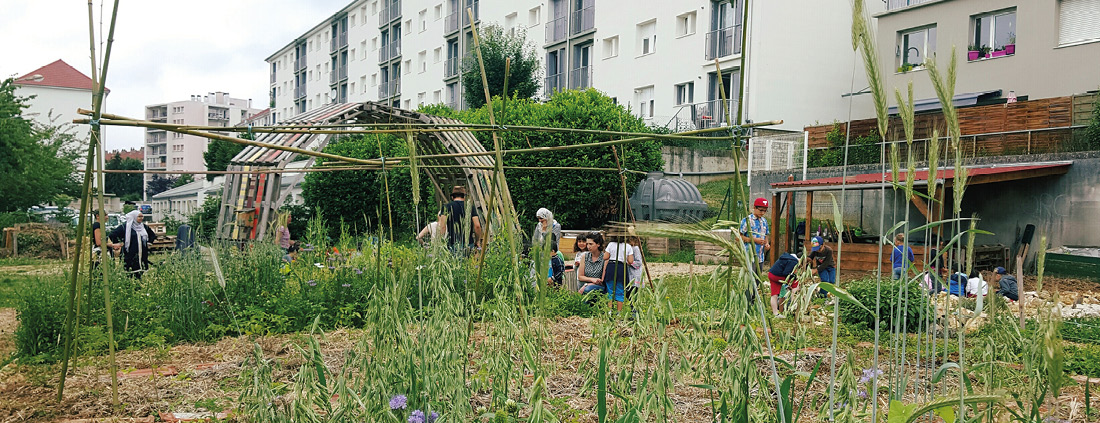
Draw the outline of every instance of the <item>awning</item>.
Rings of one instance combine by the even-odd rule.
[[[980,101],[1000,97],[1002,90],[991,90],[972,93],[967,93],[955,95],[952,99],[953,106],[957,108],[976,105]],[[914,100],[914,112],[932,111],[941,109],[941,104],[938,98],[934,98]],[[888,113],[892,115],[898,114],[898,108],[894,106],[888,109]]]
[[[967,167],[967,185],[973,185],[1065,174],[1073,161],[1060,161],[1058,162],[1042,162],[1022,164],[1009,164],[974,166]],[[847,178],[839,177],[772,183],[772,192],[839,190],[842,185],[846,189],[870,189],[893,186],[894,182],[891,172],[882,173],[878,172],[848,176]],[[954,168],[938,169],[935,179],[947,186],[952,186],[955,174]],[[925,186],[929,184],[929,169],[914,171],[914,185]],[[908,171],[900,171],[896,183],[904,183],[908,178]]]

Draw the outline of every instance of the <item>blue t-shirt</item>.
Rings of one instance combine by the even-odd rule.
[[[762,217],[758,218],[754,215],[750,215],[742,219],[739,230],[740,234],[752,238],[766,238],[769,233],[769,227],[766,218]],[[751,241],[745,244],[750,255],[756,255],[758,263],[764,262],[764,246]]]
[[[902,245],[896,245],[893,250],[891,257],[893,268],[908,268],[908,265],[913,263],[915,258],[913,250],[910,247]],[[905,254],[903,254],[903,246],[904,248]]]

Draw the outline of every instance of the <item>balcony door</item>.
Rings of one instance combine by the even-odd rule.
[[[697,123],[700,128],[719,126],[727,122],[727,111],[725,106],[729,107],[728,114],[732,119],[736,119],[740,78],[740,69],[723,72],[720,76],[713,72],[708,74],[708,101],[703,112],[696,115],[701,121]],[[727,102],[723,104],[723,92]]]
[[[582,45],[574,46],[573,65],[573,71],[571,77],[571,88],[576,89],[584,89],[591,86],[590,75],[591,77],[591,66],[590,68],[592,44],[588,43]]]

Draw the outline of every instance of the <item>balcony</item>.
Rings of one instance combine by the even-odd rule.
[[[554,94],[565,89],[565,73],[556,73],[545,78],[545,82],[544,86],[547,99]]]
[[[270,82],[271,84],[275,84],[276,82],[276,74],[275,72],[271,72],[270,77]]]
[[[920,4],[925,3],[932,0],[886,0],[886,10],[893,10],[907,7]]]
[[[338,34],[333,34],[330,44],[330,52],[336,52],[343,48],[347,47],[348,36],[346,30]]]
[[[592,66],[584,66],[573,69],[570,73],[570,89],[585,89],[591,87],[592,70]]]
[[[306,97],[307,90],[305,85],[303,85],[295,87],[294,92],[294,96],[295,100],[298,100],[303,98]]]
[[[383,45],[379,50],[379,62],[384,63],[396,58],[400,58],[400,37],[391,42]]]
[[[229,120],[228,111],[213,111],[208,113],[208,119],[213,120]]]
[[[392,96],[399,96],[401,93],[401,79],[396,79],[389,82],[390,86],[389,91]]]
[[[469,6],[472,10],[475,22],[480,20],[479,15],[479,1],[475,0]],[[462,23],[462,27],[470,26],[469,15],[464,7],[460,12],[461,19]]]
[[[166,133],[162,130],[157,133],[152,133],[148,134],[147,144],[150,146],[166,143],[167,139]]]
[[[346,80],[348,75],[346,66],[343,66],[337,69],[332,69],[330,72],[330,84],[335,84],[342,81]]]
[[[565,39],[567,35],[568,23],[568,15],[564,15],[547,22],[546,27],[546,43],[549,44],[555,43]]]
[[[445,36],[450,34],[458,31],[459,16],[459,12],[455,11],[448,15],[445,20]]]
[[[305,70],[307,66],[307,63],[306,58],[303,54],[303,56],[299,57],[295,60],[295,66],[294,68],[295,72],[300,72]]]
[[[713,100],[700,103],[688,104],[680,107],[690,109],[690,119],[694,124],[696,129],[704,129],[725,126],[728,124],[727,116],[735,118],[737,113],[737,100],[733,99],[729,100]]]
[[[739,54],[741,53],[741,40],[742,32],[741,25],[734,26],[720,29],[707,33],[705,42],[706,44],[706,60],[712,60],[718,58]]]
[[[577,35],[594,29],[594,5],[573,12],[571,30],[571,35]]]
[[[387,4],[386,0],[381,0],[382,8],[379,12],[379,25],[380,27],[388,25],[391,22],[400,18],[401,16],[401,4],[400,0],[394,0],[388,4]]]
[[[391,57],[390,52],[389,44],[383,44],[379,50],[379,62],[384,63],[390,60]]]
[[[397,38],[389,44],[390,53],[389,54],[390,58],[393,59],[400,58],[401,54],[401,38]]]
[[[462,59],[461,57],[453,57],[447,59],[445,63],[445,71],[444,75],[445,79],[456,77],[460,74],[461,63]]]

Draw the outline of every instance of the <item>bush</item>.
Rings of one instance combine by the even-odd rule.
[[[1065,371],[1081,375],[1085,375],[1091,377],[1100,377],[1100,346],[1087,344],[1081,344],[1065,343],[1064,346],[1065,357],[1064,366]]]
[[[56,276],[46,279],[36,280],[32,289],[17,289],[16,292],[20,294],[16,309],[17,317],[20,323],[15,332],[15,338],[16,348],[20,355],[29,356],[51,355],[57,348],[60,335],[64,326],[66,297],[64,277]]]
[[[512,169],[504,171],[522,228],[529,230],[535,225],[535,210],[544,207],[554,212],[556,219],[566,228],[595,228],[614,220],[623,220],[625,211],[621,206],[624,199],[620,180],[614,172]],[[607,96],[593,89],[584,91],[566,91],[555,94],[546,104],[516,98],[508,99],[506,113],[500,113],[501,101],[493,101],[499,124],[635,132],[649,132],[642,120]],[[596,148],[545,152],[534,154],[511,154],[504,157],[506,166],[538,167],[581,167],[616,168],[611,147]],[[552,132],[533,132],[505,131],[498,135],[503,150],[537,147],[547,147],[593,143],[619,138],[605,135]],[[663,166],[658,141],[647,141],[617,146],[623,168],[639,171],[660,170]],[[489,111],[486,106],[475,110],[455,111],[440,105],[422,107],[421,112],[457,119],[469,124],[489,124]],[[627,196],[632,192],[645,175],[626,173]],[[494,147],[491,135],[485,132],[474,133],[486,149],[492,151]]]
[[[810,150],[808,158],[808,167],[824,167],[841,166],[845,164],[845,141],[846,137],[843,131],[843,126],[839,123],[834,123],[833,129],[825,136],[830,145],[828,149]],[[848,154],[847,165],[879,163],[881,159],[881,139],[873,129],[869,134],[853,137],[848,148]]]
[[[873,313],[876,308],[876,293],[877,289],[875,279],[868,278],[852,281],[846,288],[852,295],[868,308],[871,313],[849,302],[840,302],[840,317],[845,324],[864,330],[873,329],[875,320]],[[904,322],[907,332],[916,333],[924,324],[925,315],[921,312],[927,308],[929,298],[925,290],[916,282],[908,283],[908,294],[906,298],[908,304],[907,311],[904,316]],[[894,327],[899,299],[899,292],[906,283],[899,281],[889,281],[884,279],[881,284],[880,321],[880,331],[890,331]]]
[[[200,210],[188,218],[187,222],[191,227],[197,238],[204,240],[211,240],[214,238],[220,206],[222,200],[220,196],[215,196],[204,201]]]

